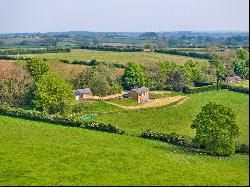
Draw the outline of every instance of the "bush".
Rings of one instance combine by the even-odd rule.
[[[176,55],[187,56],[192,57],[205,59],[209,59],[211,58],[209,54],[201,53],[194,52],[190,51],[183,51],[175,49],[169,50],[159,49],[155,49],[154,52],[168,54]]]
[[[34,120],[38,121],[47,122],[55,124],[59,124],[67,126],[78,127],[82,127],[95,130],[119,134],[123,134],[126,132],[125,131],[116,126],[109,124],[100,123],[94,122],[83,122],[77,119],[67,117],[59,115],[48,115],[47,113],[34,110],[25,110],[21,108],[14,108],[7,106],[0,106],[0,115],[5,115],[15,117],[19,117],[21,118]]]
[[[0,55],[9,55],[26,54],[34,54],[51,53],[64,53],[69,52],[72,50],[69,48],[62,48],[54,47],[51,47],[47,48],[22,48],[12,49],[8,49],[0,50]]]
[[[193,122],[191,128],[196,130],[196,135],[194,139],[194,143],[198,143],[198,144],[203,146],[212,154],[227,156],[233,154],[235,151],[235,146],[234,142],[235,138],[239,135],[239,128],[235,122],[236,118],[235,114],[231,109],[219,104],[211,103],[203,106],[201,111]]]
[[[134,52],[143,51],[143,48],[137,47],[131,47],[129,46],[125,47],[107,46],[81,46],[80,49],[90,49],[94,50],[107,51],[122,52]]]
[[[184,136],[179,135],[175,133],[167,134],[154,132],[149,130],[147,130],[141,133],[141,137],[145,138],[158,140],[169,143],[175,145],[177,145],[185,147],[193,147],[192,139],[190,137]]]
[[[215,85],[211,85],[207,86],[197,87],[192,88],[184,87],[183,89],[183,93],[187,94],[196,93],[204,92],[214,90],[218,89],[217,88],[217,86]]]
[[[234,86],[229,84],[221,84],[221,88],[223,89],[227,89],[231,91],[238,92],[242,93],[249,94],[249,88],[242,87],[238,86]]]
[[[249,145],[245,144],[239,144],[237,145],[236,146],[236,151],[234,152],[239,153],[248,153],[249,155]]]

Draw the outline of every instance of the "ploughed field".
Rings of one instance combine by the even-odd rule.
[[[236,154],[230,157],[216,157],[199,154],[198,152],[187,152],[177,147],[157,141],[152,140],[148,140],[126,135],[118,135],[72,127],[68,127],[3,116],[0,116],[0,185],[248,185],[249,170],[249,162],[248,155]]]
[[[92,50],[76,49],[72,49],[70,53],[56,53],[34,54],[26,54],[20,55],[18,56],[33,57],[39,57],[49,59],[63,59],[68,60],[71,62],[75,60],[79,60],[90,61],[94,59],[95,59],[99,62],[116,63],[120,63],[125,64],[129,62],[139,63],[140,64],[149,63],[153,63],[161,61],[171,60],[179,64],[184,64],[186,61],[191,60],[199,61],[202,64],[207,64],[209,60],[183,56],[179,56],[175,55],[165,54],[150,52],[122,52],[100,51]]]

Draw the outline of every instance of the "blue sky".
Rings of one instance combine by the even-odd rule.
[[[62,31],[129,31],[133,32],[140,31],[144,32],[149,31],[215,31],[248,31],[249,23],[249,0],[0,0],[0,33],[15,32],[39,32]]]

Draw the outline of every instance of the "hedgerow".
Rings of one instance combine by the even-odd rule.
[[[122,52],[134,52],[143,51],[143,48],[137,47],[133,47],[129,46],[123,47],[119,46],[121,47],[111,46],[81,46],[80,49],[90,49],[94,50],[107,51]]]
[[[168,54],[176,55],[185,56],[192,57],[196,58],[209,59],[211,58],[209,54],[199,53],[191,51],[183,51],[174,49],[172,50],[156,49],[155,48],[154,52]]]
[[[235,86],[228,84],[221,84],[221,88],[223,89],[227,89],[231,91],[238,92],[242,93],[249,94],[249,88],[237,86]]]
[[[164,133],[154,132],[150,130],[146,130],[142,132],[140,136],[143,138],[157,140],[171,144],[178,146],[180,146],[186,148],[193,148],[195,149],[200,148],[204,148],[204,147],[196,143],[194,143],[192,138],[187,136],[183,136],[176,133],[172,133],[168,134]],[[246,144],[236,143],[235,147],[236,147],[235,153],[245,153],[249,154],[249,145]]]
[[[54,47],[51,47],[47,48],[26,48],[12,49],[8,49],[0,50],[0,55],[9,55],[26,54],[34,54],[51,53],[64,53],[69,52],[72,50],[69,48],[62,48]]]
[[[196,87],[192,88],[186,87],[183,88],[183,93],[187,94],[196,93],[204,92],[214,90],[218,89],[217,88],[217,86],[215,85],[207,85],[209,86]]]
[[[126,132],[125,131],[116,126],[112,125],[113,124],[108,124],[93,122],[83,122],[78,119],[63,116],[59,115],[50,115],[46,113],[37,111],[35,110],[27,110],[20,108],[15,108],[7,106],[0,106],[0,115],[5,115],[15,117],[19,117],[25,119],[30,119],[38,121],[47,122],[55,124],[59,124],[67,126],[78,127],[82,127],[95,130],[119,134],[123,134]]]

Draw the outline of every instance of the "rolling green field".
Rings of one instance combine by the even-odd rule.
[[[189,99],[188,99],[183,103],[179,105],[175,106],[165,106],[152,108],[132,110],[127,110],[112,106],[102,101],[94,102],[90,102],[86,104],[83,103],[83,111],[85,114],[94,113],[98,113],[96,121],[114,124],[124,129],[131,134],[138,134],[143,131],[147,129],[159,132],[163,132],[168,133],[174,132],[183,135],[195,136],[195,131],[190,127],[193,120],[200,111],[202,106],[210,102],[214,102],[219,103],[232,108],[236,115],[236,119],[238,126],[239,124],[241,135],[240,133],[239,141],[249,144],[249,104],[249,95],[245,94],[228,91],[220,91],[214,91],[196,94],[188,95]],[[120,101],[116,101],[117,104],[124,104],[124,99]],[[128,103],[123,105],[133,105],[132,101]]]
[[[102,132],[93,131],[80,128],[69,127],[2,116],[0,116],[0,185],[109,185],[248,185],[249,169],[249,159],[247,155],[236,154],[230,157],[214,157],[200,154],[197,152],[188,152],[177,147],[157,141],[143,139],[130,136],[110,134]]]
[[[161,61],[170,60],[172,60],[179,64],[183,64],[188,60],[193,60],[198,61],[202,64],[207,64],[208,62],[207,60],[195,58],[180,56],[175,55],[163,54],[151,52],[118,52],[102,51],[88,50],[78,49],[74,49],[69,53],[58,53],[36,54],[28,54],[20,55],[18,56],[32,57],[36,56],[38,57],[52,59],[63,59],[71,61],[71,62],[75,60],[84,60],[89,61],[95,59],[98,61],[102,62],[117,63],[124,63],[133,62],[141,64],[146,63],[153,63]]]

